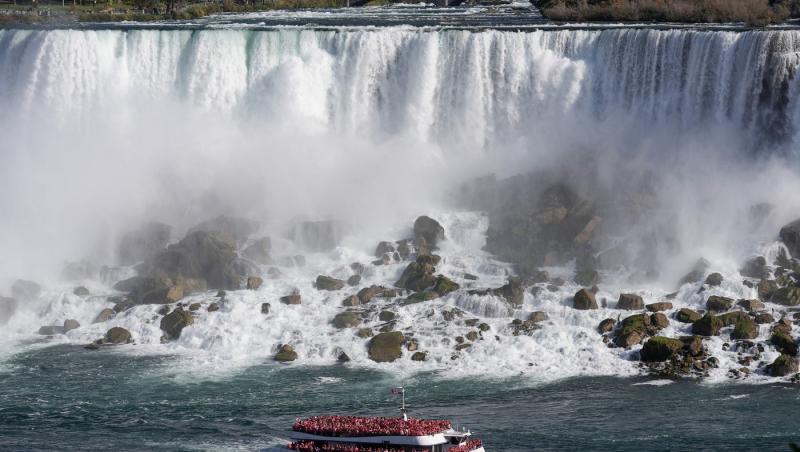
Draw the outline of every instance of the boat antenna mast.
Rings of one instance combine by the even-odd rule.
[[[399,387],[395,388],[392,388],[391,392],[395,395],[400,395],[401,397],[401,406],[400,410],[404,421],[407,421],[408,419],[407,415],[407,411],[405,407],[405,398],[404,387]]]

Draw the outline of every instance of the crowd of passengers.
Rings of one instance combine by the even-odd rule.
[[[320,445],[312,441],[301,441],[292,443],[288,445],[288,449],[304,452],[429,452],[431,449],[416,449],[401,447],[363,445],[333,444],[328,443]],[[470,452],[482,446],[481,440],[470,440],[465,443],[448,449],[448,452]]]
[[[327,436],[349,436],[353,437],[366,436],[422,436],[436,434],[451,428],[451,422],[444,420],[404,419],[398,418],[339,416],[319,416],[296,421],[293,427],[294,431]]]

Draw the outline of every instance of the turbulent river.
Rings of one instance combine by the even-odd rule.
[[[458,291],[432,301],[400,307],[391,298],[370,304],[397,314],[396,328],[415,338],[429,358],[413,362],[409,351],[392,363],[374,363],[368,356],[365,339],[331,325],[344,297],[369,284],[392,285],[408,262],[371,265],[377,242],[411,237],[414,218],[426,213],[446,229],[437,270],[465,288],[502,287],[516,268],[486,251],[490,216],[463,200],[463,184],[491,173],[501,180],[526,172],[560,174],[585,195],[602,186],[609,205],[646,201],[649,213],[632,223],[621,216],[603,220],[610,242],[630,244],[615,265],[602,269],[598,297],[614,302],[621,292],[638,292],[649,303],[669,297],[676,308],[704,309],[708,294],[748,300],[759,296],[738,271],[745,260],[760,254],[771,264],[785,249],[777,237],[780,226],[800,216],[797,140],[800,133],[800,31],[726,28],[557,27],[524,9],[394,7],[320,12],[280,12],[214,17],[191,24],[108,25],[71,29],[0,29],[0,296],[17,277],[40,282],[43,291],[0,315],[0,449],[86,449],[249,450],[280,444],[295,417],[330,412],[389,414],[394,407],[387,388],[405,383],[415,415],[450,418],[475,430],[491,450],[779,450],[800,439],[797,386],[769,375],[756,360],[744,365],[724,333],[705,342],[720,364],[702,377],[675,381],[645,377],[637,361],[638,348],[610,348],[599,339],[597,323],[622,313],[606,305],[590,312],[573,309],[575,261],[546,267],[551,276],[564,281],[539,292],[526,291],[522,305],[512,307],[497,297]],[[230,291],[221,302],[215,290],[188,295],[182,302],[202,306],[177,340],[163,342],[158,305],[140,305],[94,324],[99,311],[113,306],[113,283],[136,274],[136,266],[120,264],[115,246],[126,231],[147,220],[172,224],[174,243],[194,224],[222,213],[261,220],[259,234],[271,237],[275,264],[259,267],[266,282],[259,290]],[[286,234],[300,220],[334,219],[341,227],[334,248],[315,251]],[[482,339],[454,355],[453,339],[469,331],[462,320],[448,321],[444,311],[455,307],[489,327]],[[359,286],[332,293],[314,289],[317,274],[349,279],[354,261],[365,265]],[[678,282],[699,256],[724,277],[721,286]],[[129,329],[136,344],[92,350],[83,349],[114,325]],[[543,310],[549,319],[533,333],[516,335],[508,322]],[[42,325],[60,325],[75,318],[81,327],[53,336],[35,334]],[[299,357],[289,365],[272,362],[278,345],[291,343]],[[91,262],[83,274],[66,278],[64,262]],[[296,289],[303,297],[300,305],[284,305],[276,300]],[[687,334],[690,326],[672,321],[662,334]],[[289,265],[277,258],[301,254],[306,265]],[[780,353],[768,346],[760,358],[771,363]],[[730,370],[745,365],[750,375],[732,379]],[[758,341],[769,340],[769,325],[760,326]],[[367,318],[362,326],[380,328],[378,318]],[[645,258],[648,278],[635,277]],[[87,287],[89,295],[74,295],[75,286]],[[268,316],[259,311],[263,302],[272,303]],[[343,351],[351,361],[336,363]]]

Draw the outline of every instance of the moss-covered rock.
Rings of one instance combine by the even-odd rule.
[[[775,280],[761,279],[757,285],[758,298],[764,302],[769,302],[776,291],[778,290],[778,286]]]
[[[754,318],[756,324],[769,324],[774,322],[775,320],[773,316],[769,313],[765,312],[760,312],[762,313],[757,313]]]
[[[368,344],[368,355],[370,359],[376,362],[392,362],[402,356],[402,345],[405,339],[402,333],[394,331],[381,333],[373,337]]]
[[[651,323],[651,316],[644,314],[637,314],[623,319],[615,335],[614,342],[617,345],[623,347],[630,347],[639,343],[644,337],[654,332]]]
[[[709,311],[714,312],[722,312],[727,311],[731,309],[733,305],[733,300],[729,298],[725,297],[717,296],[710,296],[706,302],[706,307]]]
[[[426,291],[424,292],[419,292],[412,294],[403,300],[402,305],[405,306],[422,302],[427,301],[433,300],[439,298],[439,294],[435,292],[431,291]]]
[[[792,356],[796,356],[798,351],[797,345],[794,340],[794,338],[790,335],[780,331],[774,331],[771,337],[770,341],[775,347],[779,351],[784,354]]]
[[[693,323],[692,324],[692,333],[696,335],[705,336],[715,336],[719,334],[719,331],[722,327],[722,322],[716,317],[709,313],[707,313],[701,318]]]
[[[734,311],[723,314],[716,316],[722,323],[723,327],[731,326],[736,324],[737,322],[745,320],[750,320],[749,316],[746,312],[742,311]]]
[[[667,360],[683,349],[684,344],[681,340],[660,336],[655,336],[645,342],[640,353],[641,360],[647,362],[661,362]]]
[[[592,292],[586,289],[581,289],[574,295],[573,300],[573,308],[580,310],[591,310],[598,309],[598,305],[596,301],[595,296]]]
[[[693,310],[686,308],[681,308],[675,315],[675,319],[680,322],[685,323],[692,323],[700,319],[702,316],[701,314]]]
[[[798,361],[786,354],[781,354],[769,367],[770,375],[774,377],[781,377],[794,374],[798,372]]]
[[[800,305],[800,287],[792,287],[783,287],[776,290],[773,294],[771,300],[774,303],[785,306],[796,306]]]
[[[459,289],[459,285],[443,275],[439,275],[436,279],[436,281],[432,290],[441,296],[443,296],[451,292],[455,291]]]
[[[755,339],[758,335],[758,328],[756,324],[748,317],[740,320],[736,322],[733,332],[731,334],[731,338],[744,340],[745,339]]]
[[[322,290],[333,291],[339,290],[345,287],[345,282],[341,280],[327,276],[323,275],[319,275],[315,282],[315,286],[318,290]]]
[[[436,283],[436,277],[434,276],[435,268],[433,264],[423,256],[419,256],[416,261],[409,264],[403,272],[401,276],[395,284],[396,287],[404,288],[414,291],[422,291],[431,287]]]
[[[765,306],[764,303],[758,300],[738,300],[737,305],[741,307],[747,311],[751,313],[763,310]]]
[[[651,312],[655,312],[668,311],[674,308],[672,302],[659,302],[646,305],[646,309]]]
[[[333,326],[339,329],[350,328],[360,325],[361,321],[361,316],[356,312],[350,311],[346,311],[336,315],[331,322]]]
[[[274,360],[280,362],[290,362],[295,360],[298,358],[298,354],[290,344],[284,344],[280,346],[278,351],[274,357]]]
[[[630,310],[639,310],[644,308],[644,303],[642,297],[635,294],[626,294],[620,294],[616,307],[617,309]]]

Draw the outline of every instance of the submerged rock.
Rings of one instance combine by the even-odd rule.
[[[376,362],[392,362],[398,359],[402,356],[402,345],[405,339],[403,334],[399,332],[384,332],[373,337],[368,344],[368,355],[370,359]]]

